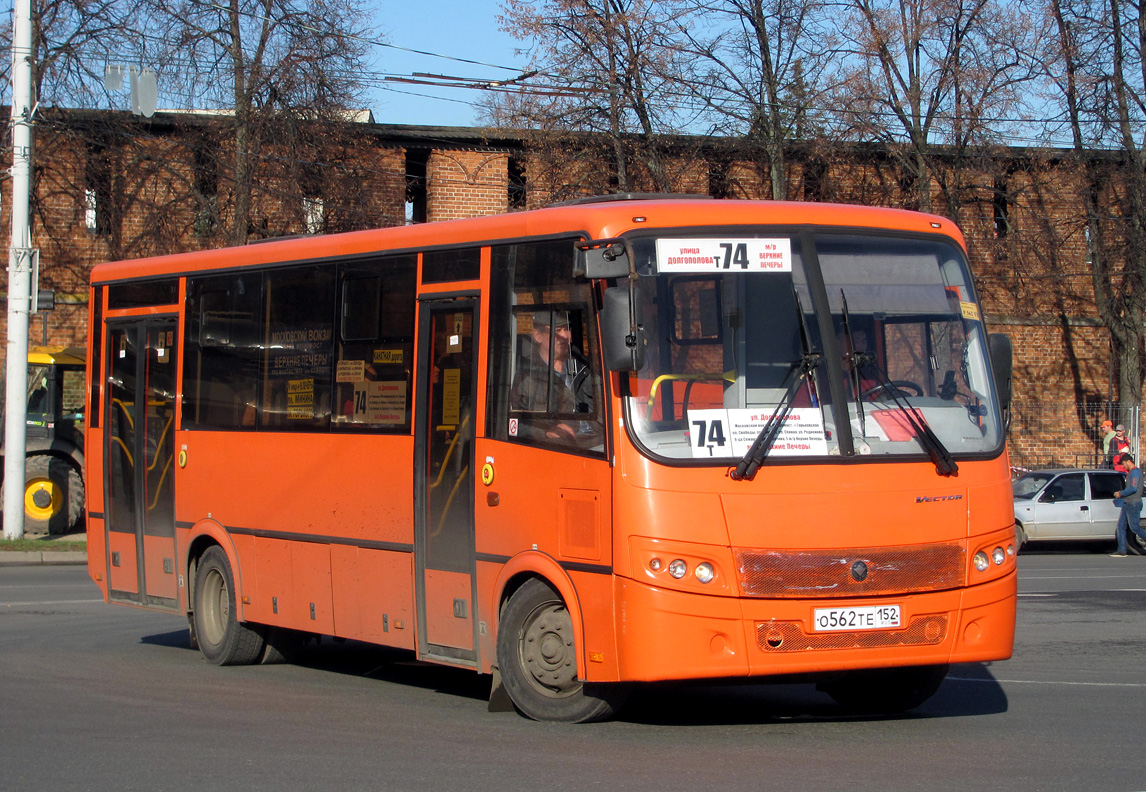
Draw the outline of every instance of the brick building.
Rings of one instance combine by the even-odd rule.
[[[953,157],[948,170],[935,173],[931,210],[955,218],[966,234],[987,321],[993,331],[1009,333],[1015,344],[1015,407],[1011,438],[1012,464],[1028,466],[1090,462],[1096,448],[1098,419],[1112,413],[1113,381],[1109,335],[1096,319],[1079,167],[1071,157],[1059,151],[1003,149],[980,154],[971,167]],[[605,146],[590,137],[555,140],[490,130],[380,125],[369,118],[319,130],[301,124],[268,133],[257,153],[250,216],[244,237],[249,240],[302,233],[322,233],[474,216],[543,206],[554,200],[617,191]],[[121,113],[49,111],[38,117],[32,240],[41,251],[41,287],[56,289],[56,311],[32,318],[31,343],[82,344],[86,333],[86,280],[91,267],[100,261],[222,246],[235,237],[229,117],[217,114],[158,114],[150,120]],[[915,191],[888,152],[866,146],[826,147],[793,146],[787,193],[797,200],[826,200],[914,208]],[[767,170],[739,140],[678,137],[662,143],[658,161],[677,192],[709,194],[719,198],[763,198],[771,194]],[[632,171],[641,182],[641,150],[634,146]],[[0,222],[9,228],[8,202],[4,200]],[[11,190],[6,179],[0,185],[6,198]]]

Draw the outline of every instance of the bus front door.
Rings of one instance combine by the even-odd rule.
[[[108,383],[107,446],[105,450],[108,570],[112,598],[161,607],[177,608],[177,584],[174,521],[174,428],[176,377],[176,320],[148,318],[144,321],[108,323]]]
[[[465,665],[477,662],[473,615],[476,589],[474,524],[474,450],[476,383],[476,307],[473,301],[439,300],[423,303],[419,331],[415,458],[416,501],[415,556],[419,654]]]

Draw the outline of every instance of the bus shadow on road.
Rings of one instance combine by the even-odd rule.
[[[726,725],[818,721],[836,721],[970,717],[1003,713],[1009,708],[1006,695],[986,663],[955,665],[935,695],[919,707],[904,714],[875,716],[851,714],[810,683],[772,683],[757,681],[650,683],[637,686],[629,702],[618,714],[617,720],[654,725]],[[344,641],[326,637],[303,645],[290,660],[291,665],[316,671],[346,675],[432,691],[438,694],[482,702],[489,699],[491,678],[468,670],[416,661],[412,652],[348,640]],[[190,649],[187,630],[142,636],[142,644],[182,649]]]
[[[918,707],[905,713],[892,715],[858,715],[848,711],[810,683],[776,683],[744,681],[715,684],[696,683],[652,684],[638,688],[632,699],[619,716],[620,720],[660,725],[724,725],[772,723],[800,721],[840,721],[968,717],[1002,713],[1009,709],[1006,694],[984,663],[953,666],[947,678],[933,697]]]
[[[477,674],[473,671],[417,661],[412,651],[390,648],[358,641],[312,636],[291,654],[284,664],[325,672],[369,679],[432,690],[445,694],[485,701],[489,698],[490,676]],[[141,643],[160,647],[191,650],[189,632],[185,629],[140,637]]]

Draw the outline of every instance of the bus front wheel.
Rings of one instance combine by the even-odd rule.
[[[935,693],[948,673],[948,664],[941,665],[849,671],[840,677],[818,684],[818,689],[826,693],[844,708],[856,714],[873,715],[898,714],[918,707]]]
[[[587,684],[578,679],[572,619],[559,593],[547,583],[533,578],[512,594],[502,611],[497,640],[497,655],[502,682],[517,710],[529,718],[542,721],[585,722],[603,720],[612,716],[627,697],[628,686],[613,684]]]
[[[196,571],[193,616],[196,636],[200,650],[206,659],[215,665],[242,665],[254,663],[262,657],[265,641],[259,632],[239,622],[236,617],[235,590],[233,575],[225,552],[219,546],[211,546],[201,557]]]

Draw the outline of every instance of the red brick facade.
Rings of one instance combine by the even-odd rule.
[[[932,212],[954,215],[966,234],[986,318],[993,331],[1010,333],[1015,345],[1015,416],[1011,444],[1013,464],[1030,466],[1085,461],[1096,449],[1096,416],[1112,394],[1109,337],[1096,321],[1078,168],[1055,152],[1002,151],[964,179],[955,201],[951,174],[938,174],[931,189]],[[86,331],[86,279],[95,262],[225,245],[233,201],[227,119],[159,117],[150,122],[114,114],[53,115],[38,127],[33,239],[42,256],[41,287],[56,289],[57,310],[32,319],[31,343],[83,344]],[[252,239],[307,232],[306,206],[320,214],[322,232],[402,224],[412,209],[428,220],[447,220],[543,206],[552,200],[614,191],[602,152],[543,146],[534,141],[468,129],[404,128],[359,124],[306,145],[306,155],[271,144],[259,154],[248,235]],[[910,207],[912,198],[893,162],[867,151],[823,156],[795,151],[789,176],[789,194],[796,198]],[[698,140],[658,160],[674,191],[760,199],[772,195],[766,169],[734,152],[717,150],[722,141]],[[631,172],[651,190],[647,168],[636,162]],[[88,204],[90,190],[98,200],[94,228]],[[10,223],[5,199],[0,222]]]

